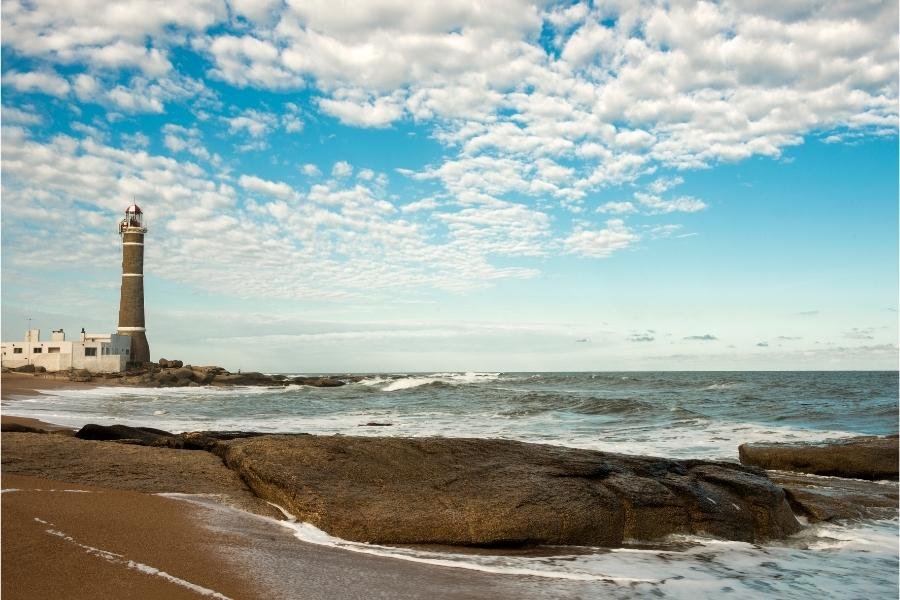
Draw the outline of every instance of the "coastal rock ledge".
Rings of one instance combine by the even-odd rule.
[[[881,437],[869,436],[815,443],[749,443],[739,446],[740,463],[772,470],[788,471],[829,476],[875,480],[898,479],[898,462],[900,455],[897,435]]]
[[[342,538],[373,543],[502,546],[545,544],[618,546],[629,540],[652,540],[671,534],[698,534],[751,542],[783,537],[800,529],[781,487],[774,485],[760,469],[727,463],[625,455],[504,440],[456,438],[413,438],[292,435],[267,436],[221,441],[213,449],[262,498],[281,505],[300,519]]]

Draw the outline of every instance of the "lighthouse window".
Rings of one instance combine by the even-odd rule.
[[[85,356],[96,357],[97,355],[97,349],[94,347],[86,347],[85,350]]]
[[[48,353],[58,353],[60,352],[60,348],[58,347],[48,347]]]
[[[42,348],[38,347],[34,348],[33,349],[33,353],[38,354],[38,353],[42,353]]]
[[[19,347],[15,347],[14,349],[13,347],[13,353],[16,354],[22,354],[23,350],[23,349]]]

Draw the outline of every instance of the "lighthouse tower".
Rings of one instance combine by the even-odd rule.
[[[123,252],[121,292],[117,333],[131,336],[131,348],[128,363],[135,365],[142,365],[150,362],[149,344],[146,337],[144,311],[143,261],[144,251],[144,237],[147,230],[143,221],[143,213],[139,206],[133,204],[126,209],[124,218],[119,225],[119,231],[122,238]]]

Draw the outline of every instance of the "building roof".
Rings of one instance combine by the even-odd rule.
[[[126,209],[126,213],[129,213],[142,214],[142,211],[140,207],[135,203],[131,205]]]

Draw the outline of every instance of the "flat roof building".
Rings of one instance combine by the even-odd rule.
[[[56,371],[72,369],[85,369],[92,372],[123,372],[130,361],[130,357],[132,341],[130,336],[117,334],[98,334],[82,332],[78,341],[67,341],[63,329],[53,330],[50,341],[40,341],[40,329],[28,329],[22,342],[2,342],[2,366],[12,368],[28,365],[43,367],[48,371]]]

